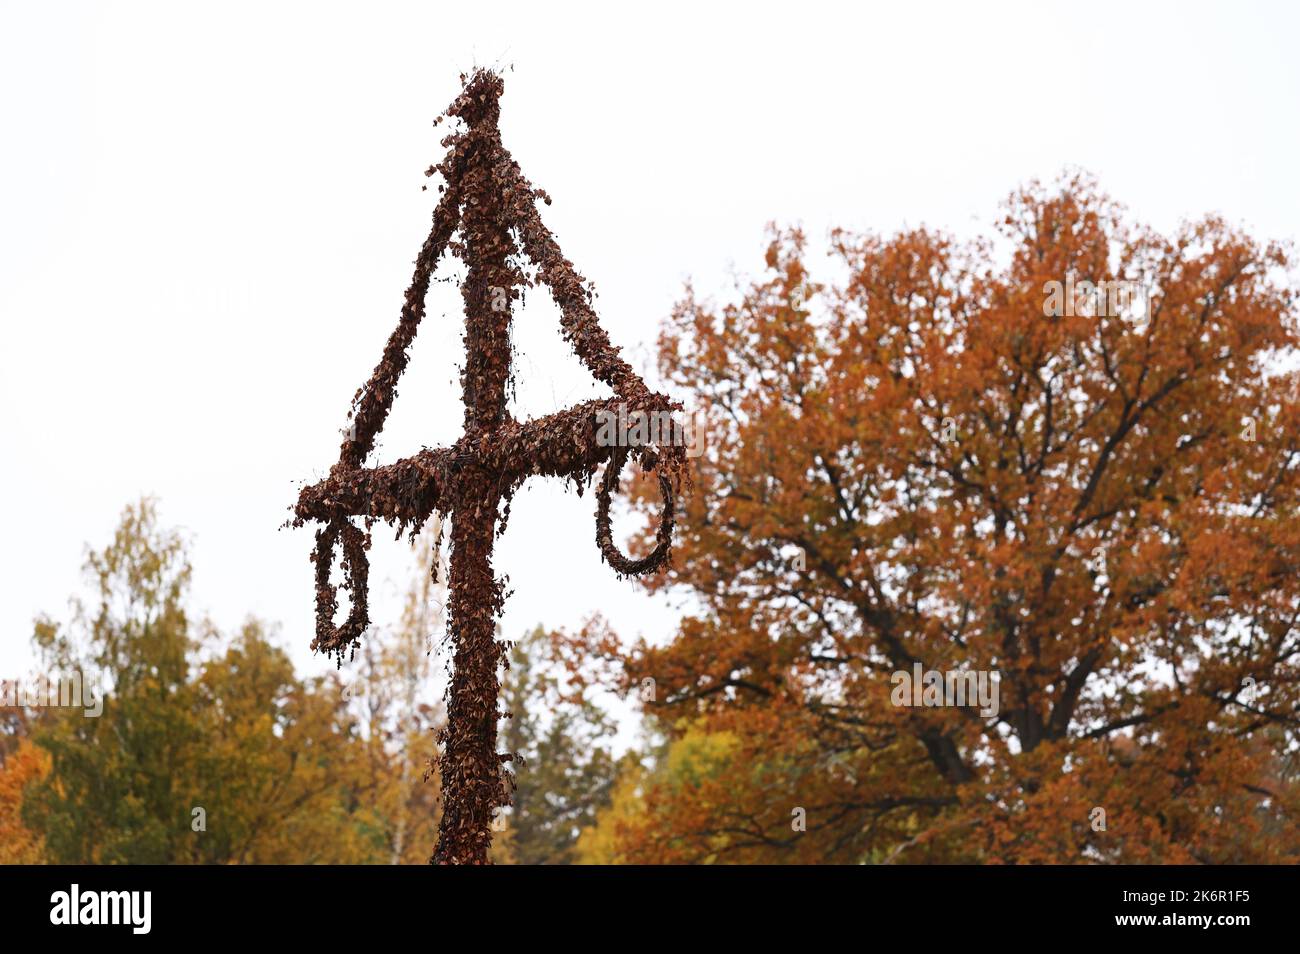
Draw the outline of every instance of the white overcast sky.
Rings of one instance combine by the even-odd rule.
[[[655,331],[689,276],[704,294],[726,294],[733,274],[759,270],[765,222],[800,223],[815,237],[834,225],[888,231],[926,223],[967,237],[987,228],[1001,199],[1019,183],[1081,165],[1139,217],[1162,227],[1213,210],[1267,238],[1300,236],[1298,5],[1286,3],[762,4],[509,4],[452,4],[0,3],[0,558],[0,676],[18,675],[28,667],[31,618],[43,611],[64,616],[88,544],[104,545],[125,502],[154,493],[166,523],[183,527],[193,540],[195,608],[229,630],[250,613],[282,625],[280,639],[307,672],[328,666],[312,656],[311,531],[278,531],[302,479],[321,477],[335,458],[351,394],[368,377],[394,324],[436,193],[421,172],[442,154],[431,121],[458,92],[458,74],[480,64],[508,66],[502,123],[506,145],[555,203],[542,211],[565,252],[597,287],[603,324],[639,367],[650,369]],[[664,639],[676,618],[670,606],[613,577],[593,545],[593,500],[535,480],[518,497],[495,563],[512,581],[503,628],[512,638],[536,622],[568,626],[599,610],[622,632]],[[460,297],[438,285],[381,445],[382,462],[455,439],[459,429]],[[521,414],[543,413],[600,394],[560,340],[556,308],[534,295],[516,323]],[[405,546],[380,533],[374,546],[375,622],[396,617],[394,594],[411,566]]]

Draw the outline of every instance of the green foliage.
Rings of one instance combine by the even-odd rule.
[[[47,672],[95,674],[105,698],[102,714],[92,719],[75,707],[39,710],[30,736],[49,757],[49,772],[24,783],[21,838],[43,838],[45,857],[55,863],[376,863],[423,860],[394,834],[405,831],[426,856],[434,822],[436,788],[411,769],[422,739],[432,754],[432,710],[408,725],[425,732],[392,732],[393,714],[404,703],[393,680],[375,674],[403,669],[381,640],[361,692],[350,700],[335,676],[303,681],[261,623],[250,619],[232,640],[209,628],[197,637],[183,607],[191,574],[185,544],[177,534],[158,528],[155,506],[148,500],[127,509],[112,544],[87,558],[87,575],[97,598],[91,609],[76,603],[71,625],[65,629],[46,619],[36,624],[35,641]],[[408,657],[413,634],[397,644]]]
[[[513,647],[509,659],[509,670],[503,684],[503,697],[512,717],[504,722],[501,733],[504,750],[517,754],[521,761],[515,765],[516,788],[509,824],[511,848],[516,862],[524,864],[568,864],[576,860],[575,851],[579,832],[595,822],[596,812],[608,804],[618,772],[618,764],[604,741],[612,736],[614,728],[607,714],[585,696],[572,694],[545,657],[548,634],[539,626]]]
[[[85,568],[99,600],[92,609],[75,603],[73,633],[64,633],[46,620],[37,625],[36,640],[49,671],[79,672],[88,684],[94,675],[109,700],[99,718],[87,718],[80,709],[48,709],[36,733],[36,742],[50,753],[53,771],[35,789],[23,807],[28,824],[44,832],[49,859],[58,863],[166,863],[183,856],[190,831],[186,790],[193,780],[186,772],[202,742],[197,694],[188,677],[193,645],[182,601],[191,573],[180,537],[157,529],[155,506],[148,500],[127,508],[113,542],[103,551],[89,555]]]

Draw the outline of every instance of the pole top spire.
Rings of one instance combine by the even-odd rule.
[[[474,126],[486,121],[494,124],[499,116],[499,100],[504,91],[504,78],[489,68],[476,68],[471,74],[461,74],[462,91],[447,108],[444,115],[462,119],[467,125]]]

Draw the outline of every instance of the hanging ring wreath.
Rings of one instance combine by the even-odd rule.
[[[316,567],[315,573],[317,594],[316,621],[317,634],[312,646],[313,651],[327,651],[341,655],[348,646],[356,644],[369,624],[368,611],[368,535],[344,517],[336,517],[317,533],[317,545],[312,557]],[[335,545],[341,534],[343,545],[342,568],[344,575],[344,586],[349,592],[351,607],[348,617],[341,626],[335,626],[334,619],[338,606],[337,589],[330,581]]]
[[[671,481],[656,467],[657,461],[652,454],[642,462],[656,471],[664,507],[656,537],[656,544],[649,554],[638,559],[633,559],[623,554],[613,542],[611,529],[610,502],[629,452],[627,447],[616,447],[613,451],[605,469],[597,494],[596,541],[604,560],[621,575],[643,575],[657,570],[668,562],[674,522],[674,496]]]

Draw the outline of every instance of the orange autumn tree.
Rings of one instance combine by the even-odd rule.
[[[718,307],[688,292],[660,337],[660,370],[710,423],[670,573],[654,585],[689,591],[699,608],[666,647],[639,646],[622,660],[627,686],[654,686],[650,707],[675,740],[717,738],[707,755],[639,780],[634,811],[616,804],[608,860],[662,862],[1276,862],[1300,860],[1295,763],[1300,635],[1300,448],[1294,374],[1281,374],[1298,343],[1286,248],[1257,241],[1213,216],[1165,236],[1134,224],[1084,176],[1014,193],[994,240],[965,244],[924,229],[892,236],[833,234],[831,281],[813,281],[800,232],[774,232],[763,276]],[[998,713],[982,717],[977,706],[895,705],[892,674],[922,670],[1000,673]]]
[[[42,863],[44,859],[44,840],[42,834],[29,828],[21,814],[26,787],[44,779],[50,771],[50,757],[44,750],[32,744],[29,736],[30,720],[25,709],[10,705],[0,712],[0,865]]]

